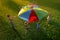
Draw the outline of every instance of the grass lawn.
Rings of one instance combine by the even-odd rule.
[[[33,3],[33,1],[31,0],[28,1],[28,0],[0,0],[0,40],[60,40],[60,36],[59,35],[60,35],[60,0],[35,0],[34,3],[38,3],[39,6],[44,9],[47,10],[49,13],[51,13],[52,16],[52,19],[51,22],[48,25],[45,17],[45,18],[41,20],[41,28],[40,28],[40,31],[38,32],[36,31],[36,23],[29,24],[32,28],[30,30],[31,30],[31,32],[27,33],[26,29],[25,29],[25,26],[23,24],[24,21],[18,18],[17,14],[18,15],[19,9],[21,9],[21,7],[30,4],[31,2]],[[13,17],[13,21],[15,25],[15,29],[19,32],[19,35],[18,35],[18,33],[17,33],[12,29],[12,27],[11,27],[10,23],[7,17],[8,14],[11,15]],[[19,36],[20,35],[20,36]]]

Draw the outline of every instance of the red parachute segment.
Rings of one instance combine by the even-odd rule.
[[[37,20],[39,20],[34,10],[32,10],[29,18],[29,22],[39,21]]]

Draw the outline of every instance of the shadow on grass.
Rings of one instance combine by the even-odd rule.
[[[31,40],[54,40],[51,38],[49,38],[45,32],[45,30],[44,32],[42,28],[41,27],[39,31],[36,30],[36,29],[36,25],[32,26],[35,27],[35,28],[32,28],[36,31],[31,30],[33,31],[31,32],[29,38],[30,36]],[[32,23],[32,25],[33,25],[33,24]]]
[[[30,36],[31,38],[31,40],[53,40],[47,36],[46,33],[45,33],[41,30],[38,32],[32,32]]]

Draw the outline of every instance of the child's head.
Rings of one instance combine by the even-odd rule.
[[[24,25],[28,25],[28,21],[27,23],[25,20]]]
[[[10,15],[7,15],[7,17],[10,17]]]

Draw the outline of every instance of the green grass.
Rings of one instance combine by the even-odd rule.
[[[15,25],[16,30],[18,31],[21,37],[23,38],[24,40],[60,40],[60,36],[59,35],[60,35],[60,1],[59,0],[35,0],[34,3],[38,3],[38,5],[42,8],[48,11],[49,13],[51,13],[52,16],[52,19],[51,22],[48,25],[45,17],[45,18],[41,20],[41,28],[40,28],[40,32],[38,32],[36,31],[36,23],[29,24],[32,28],[30,29],[31,30],[31,32],[27,33],[26,29],[25,29],[25,26],[23,24],[24,21],[18,18],[17,14],[18,16],[19,8],[21,8],[23,6],[31,3],[31,2],[33,3],[32,0],[30,0],[28,1],[28,0],[24,0],[22,1],[22,0],[11,0],[9,1],[9,0],[0,0],[0,40],[20,40],[20,37],[17,35],[17,33],[12,29],[11,25],[10,25],[9,20],[8,20],[7,15],[10,14],[13,17],[13,20]],[[14,16],[16,16],[15,18]],[[33,24],[35,24],[33,25]],[[48,26],[49,25],[49,26]]]

